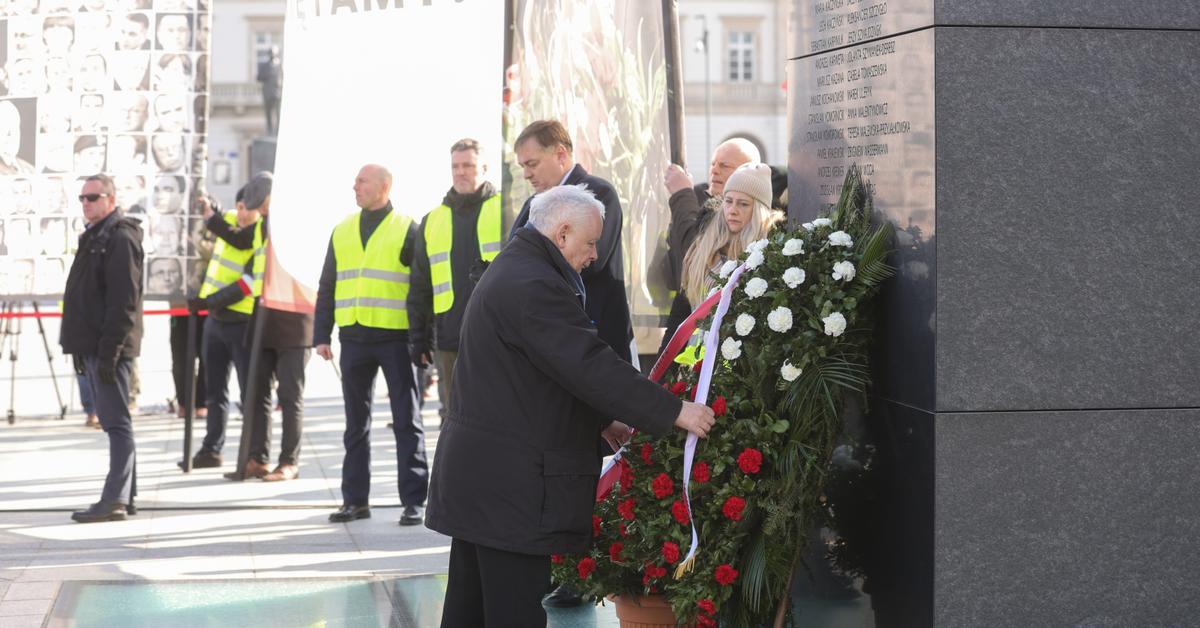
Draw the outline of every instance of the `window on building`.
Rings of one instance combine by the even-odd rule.
[[[755,72],[754,63],[754,34],[749,31],[731,31],[729,35],[728,48],[729,59],[728,66],[728,79],[733,82],[748,82],[753,81]]]

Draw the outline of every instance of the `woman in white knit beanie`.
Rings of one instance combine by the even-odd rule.
[[[752,162],[741,165],[724,184],[721,215],[710,220],[686,251],[680,284],[693,308],[706,298],[715,281],[712,277],[725,261],[737,258],[749,244],[765,237],[773,226],[784,219],[783,214],[771,210],[772,192],[770,167],[763,163]]]

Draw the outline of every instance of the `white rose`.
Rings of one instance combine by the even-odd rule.
[[[741,336],[745,336],[749,334],[756,324],[756,320],[750,315],[742,312],[737,318],[735,324],[736,333]]]
[[[733,339],[732,337],[727,337],[721,345],[721,353],[725,359],[731,361],[737,359],[741,354],[741,347],[742,343]]]
[[[840,312],[834,312],[828,316],[821,319],[824,324],[824,334],[836,337],[841,335],[845,331],[847,323],[845,318]]]
[[[748,251],[762,251],[767,248],[769,243],[767,239],[763,238],[748,245],[747,248]]]
[[[747,268],[753,270],[762,264],[765,259],[763,252],[757,250],[751,252],[745,263]]]
[[[815,225],[811,222],[806,222],[801,224],[801,226],[808,231],[812,231],[815,229]]]
[[[792,256],[800,254],[803,254],[803,241],[799,239],[788,239],[785,244],[781,253],[786,256]]]
[[[835,280],[840,280],[846,282],[852,281],[856,274],[856,270],[853,264],[847,260],[834,264],[833,269],[832,278]]]
[[[831,246],[843,246],[847,247],[852,246],[853,243],[850,235],[843,231],[837,231],[829,235],[828,240]]]
[[[767,289],[768,285],[764,279],[756,277],[750,280],[744,289],[744,291],[748,297],[752,299],[757,298],[763,295]]]
[[[728,260],[721,266],[718,273],[720,278],[723,279],[727,278],[738,266],[737,262],[734,260]]]
[[[814,227],[826,227],[832,224],[830,219],[826,218],[816,218],[813,222]]]
[[[787,286],[793,289],[805,282],[806,274],[804,270],[797,267],[791,267],[785,271],[782,277]]]
[[[712,296],[721,290],[721,286],[715,286],[711,288],[706,297],[706,299]]]
[[[768,314],[768,325],[774,331],[781,333],[788,331],[793,326],[793,318],[791,310],[782,306],[775,309]]]
[[[780,376],[786,381],[791,382],[797,379],[802,374],[802,369],[796,367],[785,360],[780,369]]]

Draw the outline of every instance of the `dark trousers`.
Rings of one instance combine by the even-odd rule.
[[[297,464],[300,451],[304,402],[305,369],[311,354],[309,348],[290,348],[286,349],[263,349],[256,368],[257,376],[257,388],[250,406],[254,408],[254,416],[251,429],[250,457],[266,465],[270,459],[270,448],[273,381],[278,383],[277,392],[282,411],[282,440],[279,464]]]
[[[91,385],[94,406],[102,428],[108,437],[110,457],[109,467],[101,497],[101,502],[128,504],[136,494],[136,467],[135,444],[128,401],[132,359],[126,358],[119,359],[115,371],[115,383],[107,384],[101,381],[98,374],[98,359],[94,356],[86,356],[84,360],[86,379]]]
[[[381,370],[388,387],[397,457],[399,497],[403,505],[423,505],[426,499],[428,484],[428,467],[426,458],[423,426],[419,409],[419,391],[416,385],[416,373],[409,357],[407,343],[400,341],[373,343],[342,341],[340,362],[346,418],[344,437],[345,454],[342,472],[342,492],[344,504],[369,505],[371,471],[370,466],[371,456],[370,447],[371,413],[376,373]]]
[[[180,408],[186,407],[188,403],[187,397],[190,393],[190,387],[185,380],[186,374],[188,316],[170,316],[170,343],[172,363],[172,372],[175,389],[175,399]],[[197,322],[195,336],[195,345],[198,357],[200,355],[199,365],[196,370],[196,385],[197,397],[195,409],[205,408],[205,399],[206,395],[204,361],[202,353],[203,349],[203,333],[207,316],[199,316]]]
[[[492,628],[509,627],[520,628],[546,625],[547,617],[541,601],[550,584],[550,561],[548,557],[519,554],[486,547],[455,538],[452,542],[449,561],[447,586],[443,607],[442,628]]]
[[[94,396],[91,384],[87,377],[86,373],[76,374],[79,391],[81,405],[85,413],[89,416],[95,414]]]
[[[206,371],[206,391],[207,427],[202,448],[219,454],[224,445],[229,403],[228,386],[231,364],[236,371],[240,393],[245,391],[249,351],[245,343],[246,322],[223,322],[209,316],[205,326],[202,356]]]

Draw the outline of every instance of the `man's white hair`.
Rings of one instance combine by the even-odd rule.
[[[597,212],[603,221],[605,214],[604,205],[596,199],[583,183],[579,185],[562,185],[554,187],[533,197],[530,207],[529,224],[545,235],[550,235],[553,229],[564,223],[574,224],[583,218]]]

